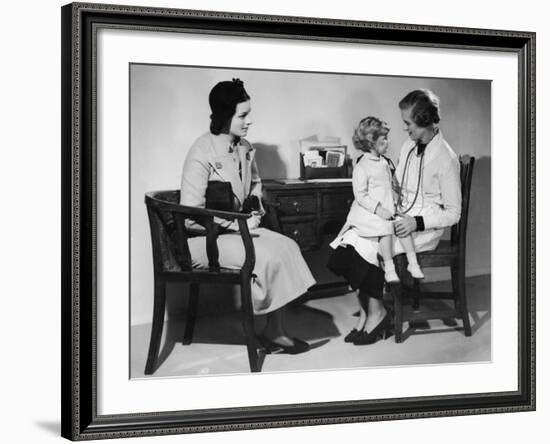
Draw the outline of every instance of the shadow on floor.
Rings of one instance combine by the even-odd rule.
[[[310,343],[311,349],[320,347],[327,343],[331,337],[338,337],[340,333],[334,322],[333,316],[325,311],[305,305],[293,305],[286,308],[285,327],[291,336],[297,337]],[[245,346],[246,342],[242,325],[240,312],[233,312],[214,316],[197,316],[192,342],[194,344],[209,344],[240,345]],[[165,340],[160,352],[157,367],[161,366],[169,357],[178,343],[182,344],[185,328],[185,321],[180,319],[170,319],[165,323],[166,333]],[[259,333],[265,322],[264,316],[257,316],[256,321],[256,332]]]
[[[468,362],[483,362],[491,359],[491,276],[487,275],[467,278],[467,291],[473,336],[465,337],[460,321],[446,324],[440,320],[431,321],[424,326],[404,327],[406,331],[403,343],[397,345],[393,338],[367,347],[355,347],[344,342],[343,336],[355,325],[358,302],[354,293],[347,293],[341,296],[309,300],[305,304],[288,305],[285,325],[289,334],[305,340],[311,345],[311,351],[297,355],[274,354],[266,356],[261,372],[320,370],[324,369]],[[186,322],[179,319],[168,319],[157,369],[153,377],[172,377],[193,375],[249,373],[248,360],[241,320],[239,312],[208,314],[199,310],[193,341],[190,345],[181,345]],[[150,324],[132,326],[131,378],[142,377],[149,342]],[[445,290],[449,282],[435,282],[424,284],[431,291]],[[421,305],[421,310],[434,309],[447,302],[431,300]],[[265,316],[258,316],[255,320],[256,331],[261,332],[265,323]]]
[[[468,298],[468,307],[470,314],[471,327],[473,335],[491,319],[491,280],[484,276],[477,276],[466,279],[466,295],[476,295]],[[408,329],[403,332],[403,342],[413,335],[421,335],[450,332],[463,332],[462,321],[457,322],[455,319],[441,319],[440,323],[435,322],[419,321],[409,323]],[[436,300],[421,300],[421,304],[419,310],[423,312],[440,311],[453,308],[452,301]],[[422,291],[451,291],[450,282],[432,282],[421,285]],[[409,305],[404,305],[404,312],[405,316],[409,315],[413,308]]]

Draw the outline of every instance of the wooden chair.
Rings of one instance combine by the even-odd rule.
[[[450,267],[451,273],[452,292],[421,292],[418,279],[413,279],[412,291],[404,291],[403,286],[399,284],[390,286],[390,290],[393,296],[395,315],[395,339],[399,344],[403,339],[402,325],[404,321],[414,322],[435,319],[450,319],[457,318],[462,319],[465,336],[472,336],[467,303],[465,273],[466,239],[469,205],[471,184],[475,158],[464,154],[460,159],[460,174],[462,198],[461,217],[459,222],[451,227],[451,240],[441,240],[438,246],[435,250],[417,254],[419,264],[422,268],[439,267]],[[421,298],[444,299],[450,299],[454,301],[454,309],[435,311],[427,313],[418,312]],[[403,299],[407,296],[412,296],[413,301],[412,306],[415,311],[405,319],[403,313]],[[407,261],[402,254],[397,260],[397,268],[404,270]]]
[[[247,225],[248,214],[220,211],[179,205],[180,191],[160,191],[146,193],[145,198],[151,230],[154,270],[154,303],[150,343],[145,371],[146,376],[153,374],[156,370],[165,314],[166,296],[166,284],[170,282],[189,282],[190,286],[189,300],[183,345],[191,344],[193,334],[200,286],[201,283],[217,283],[240,286],[242,303],[242,321],[245,334],[250,368],[252,372],[260,372],[265,351],[259,344],[254,331],[254,318],[251,297],[251,279],[255,261],[255,253],[251,235]],[[245,251],[245,259],[241,269],[227,269],[220,267],[218,260],[219,255],[217,241],[219,227],[214,221],[214,217],[237,221]],[[209,265],[206,269],[193,267],[188,243],[188,239],[198,235],[204,237]],[[205,233],[198,233],[187,229],[185,223],[188,218],[205,227]]]

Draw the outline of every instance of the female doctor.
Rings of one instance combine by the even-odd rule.
[[[461,193],[458,157],[444,138],[438,125],[440,121],[440,100],[431,90],[422,89],[410,92],[398,103],[405,130],[410,138],[402,146],[395,176],[399,186],[394,225],[395,234],[399,237],[412,236],[416,252],[428,251],[436,248],[446,227],[453,225],[459,221],[461,208]],[[362,308],[356,329],[360,334],[355,336],[354,345],[372,344],[381,338],[386,338],[391,328],[391,320],[382,303],[384,274],[378,263],[379,245],[377,239],[356,236],[352,246],[343,244],[341,233],[333,243],[333,247],[337,247],[332,259],[333,270],[347,278],[355,279],[354,287],[359,289],[359,296]],[[405,253],[401,244],[396,238],[392,249],[394,255]],[[350,267],[352,273],[348,278],[347,274]],[[353,265],[346,268],[346,263]],[[359,267],[361,272],[357,273]]]
[[[234,211],[241,211],[246,197],[257,196],[260,208],[246,221],[252,233],[256,256],[251,292],[254,314],[267,314],[267,322],[261,340],[267,350],[293,354],[309,350],[307,342],[289,336],[285,331],[283,310],[286,304],[304,294],[315,281],[295,241],[278,233],[259,227],[261,217],[264,213],[261,203],[261,182],[256,164],[254,147],[244,138],[252,122],[250,117],[251,109],[250,98],[239,79],[217,83],[210,92],[209,101],[212,112],[210,130],[198,138],[190,148],[183,167],[180,204],[188,206],[205,207],[208,181],[230,182],[234,197]],[[240,237],[230,233],[239,230],[236,222],[215,220],[228,231],[218,237],[219,263],[224,268],[240,268],[244,261],[244,248]],[[188,241],[195,267],[208,267],[208,260],[203,239],[196,237]]]
[[[458,157],[444,138],[438,124],[440,120],[439,99],[434,93],[428,90],[415,90],[406,95],[399,103],[405,130],[410,138],[402,147],[399,161],[396,172],[396,177],[401,187],[398,212],[402,217],[395,222],[395,234],[401,237],[412,233],[417,252],[432,250],[436,248],[445,228],[455,224],[460,220],[461,202],[460,169]],[[402,249],[394,249],[394,254],[403,253]]]

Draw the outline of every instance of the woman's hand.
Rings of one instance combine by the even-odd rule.
[[[375,214],[385,220],[390,220],[393,216],[393,214],[391,212],[380,205],[378,205],[376,209]]]
[[[247,219],[247,223],[249,230],[253,230],[259,227],[261,220],[261,216],[259,212],[251,212],[251,217]]]
[[[246,219],[246,221],[249,231],[251,231],[259,227],[261,220],[261,213],[255,211],[250,213],[251,215],[250,217]],[[236,220],[231,223],[229,227],[226,228],[230,230],[230,231],[239,232],[239,226],[238,221],[236,221]]]
[[[400,218],[394,222],[394,228],[395,234],[399,237],[405,237],[409,235],[413,232],[417,230],[417,224],[415,218],[407,215],[400,215]]]

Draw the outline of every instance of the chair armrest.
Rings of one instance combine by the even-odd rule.
[[[227,220],[245,220],[252,216],[250,213],[231,212],[211,209],[196,207],[192,207],[186,206],[178,205],[172,209],[173,212],[184,214],[189,217],[216,217],[221,218]]]
[[[221,218],[227,220],[236,220],[239,227],[239,233],[242,240],[245,251],[245,259],[242,267],[242,271],[251,274],[255,263],[255,254],[251,236],[246,219],[251,218],[251,214],[247,213],[230,212],[200,208],[196,209],[188,206],[184,213],[188,217],[195,218],[200,220],[206,230],[206,249],[210,270],[215,271],[220,270],[219,257],[219,250],[217,242],[218,235],[220,234],[219,227],[214,221],[214,217]],[[188,209],[192,208],[192,212]]]
[[[216,217],[232,221],[242,219],[247,219],[252,215],[249,213],[231,212],[190,206],[181,205],[175,202],[171,201],[162,200],[156,197],[157,194],[160,194],[164,192],[151,192],[145,194],[145,202],[148,207],[154,208],[162,213],[168,213],[173,215],[178,214],[187,217]]]
[[[230,212],[225,211],[201,208],[179,206],[183,208],[181,213],[188,217],[201,219],[206,230],[206,250],[209,263],[209,268],[214,271],[220,269],[219,260],[219,250],[217,240],[219,233],[219,228],[214,222],[214,217],[221,218],[227,220],[236,220],[239,227],[239,233],[235,232],[235,235],[239,234],[243,243],[245,254],[245,259],[241,268],[243,273],[251,275],[255,264],[255,251],[250,231],[246,220],[252,216],[250,213]]]
[[[239,231],[243,244],[245,251],[245,259],[243,263],[242,270],[243,274],[251,275],[255,265],[255,250],[252,239],[246,220],[242,219],[238,219]]]
[[[250,276],[255,264],[255,251],[252,239],[252,236],[249,230],[246,218],[239,217],[237,220],[239,227],[239,232],[234,234],[239,234],[243,243],[245,254],[245,258],[240,271],[244,274]],[[213,220],[213,217],[209,217],[205,219],[206,239],[206,250],[209,263],[209,269],[212,271],[217,271],[221,268],[218,260],[219,256],[219,250],[217,242],[218,235],[219,233]]]
[[[174,202],[170,202],[156,199],[152,193],[146,193],[145,200],[148,207],[157,211],[162,222],[171,237],[175,231],[183,231],[178,233],[178,237],[183,238],[188,236],[183,232],[188,230],[183,228],[185,219],[199,219],[203,225],[206,231],[206,249],[210,270],[214,271],[219,270],[220,266],[218,261],[219,253],[217,242],[217,238],[219,233],[218,227],[214,220],[215,217],[231,221],[237,220],[239,228],[239,233],[243,242],[245,253],[245,260],[243,264],[242,271],[251,274],[255,263],[255,253],[251,235],[248,226],[247,221],[252,215],[248,213],[232,212],[180,205]],[[175,230],[173,224],[176,220],[180,230]],[[169,216],[167,217],[160,217],[161,213]]]

